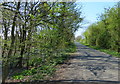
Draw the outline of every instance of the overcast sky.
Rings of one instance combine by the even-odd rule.
[[[112,7],[117,3],[115,2],[80,2],[82,3],[78,2],[76,3],[79,5],[83,4],[82,5],[82,15],[86,17],[85,18],[83,22],[83,28],[79,28],[77,32],[75,33],[75,37],[79,36],[80,35],[86,30],[89,25],[97,21],[97,17],[102,13],[104,12],[104,8]]]

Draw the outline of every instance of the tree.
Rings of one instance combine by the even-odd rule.
[[[43,65],[50,64],[53,59],[53,58],[62,56],[61,55],[61,53],[65,52],[65,49],[70,47],[68,46],[73,43],[74,33],[79,27],[79,22],[80,24],[83,19],[81,16],[81,12],[79,12],[76,8],[76,4],[73,2],[56,2],[52,3],[48,2],[14,2],[16,3],[8,2],[4,2],[6,3],[2,3],[3,8],[1,9],[3,16],[2,20],[3,22],[2,31],[3,29],[3,35],[4,35],[2,39],[4,39],[3,42],[3,50],[2,55],[5,60],[4,59],[3,70],[3,82],[4,82],[9,73],[9,69],[12,69],[12,72],[14,68],[25,68],[29,69],[31,67],[29,66],[39,67]],[[37,60],[39,61],[34,61]]]
[[[92,45],[102,48],[111,49],[119,52],[119,46],[120,34],[119,36],[120,32],[119,34],[120,30],[119,23],[120,19],[118,13],[119,15],[119,11],[118,10],[120,9],[117,5],[111,8],[109,8],[107,9],[106,7],[104,13],[100,15],[102,16],[99,17],[99,21],[98,22],[93,24],[89,26],[87,30],[85,31],[84,35],[86,42],[90,44],[91,45]]]

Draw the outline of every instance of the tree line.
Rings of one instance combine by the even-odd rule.
[[[52,2],[54,3],[48,2],[5,2],[0,5],[2,7],[0,10],[2,13],[2,20],[1,22],[2,26],[1,31],[2,29],[2,35],[0,39],[2,39],[2,49],[3,71],[2,77],[3,83],[12,69],[17,68],[24,68],[28,69],[31,67],[42,67],[42,65],[54,64],[54,58],[60,58],[63,53],[69,49],[71,45],[75,45],[73,44],[74,38],[74,32],[78,29],[80,25],[79,24],[84,19],[81,17],[81,13],[80,9],[82,8],[77,8],[76,3],[74,2]]]
[[[104,11],[105,12],[101,14],[98,19],[99,19],[99,21],[95,23],[94,23],[88,27],[88,28],[83,34],[84,38],[82,40],[82,37],[78,37],[77,40],[81,41],[83,43],[98,47],[100,48],[113,50],[119,52],[120,52],[120,15],[119,17],[120,13],[120,10],[119,3],[113,7],[109,8],[105,8]]]

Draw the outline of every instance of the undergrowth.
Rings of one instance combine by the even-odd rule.
[[[46,58],[46,62],[42,63],[42,59],[40,58],[36,58],[30,62],[32,65],[30,69],[26,70],[22,70],[22,72],[16,73],[15,72],[12,76],[12,79],[17,80],[22,80],[26,78],[26,76],[30,76],[30,78],[25,81],[39,80],[43,80],[47,78],[48,76],[48,78],[52,76],[56,69],[56,67],[54,66],[61,64],[63,64],[66,59],[67,61],[67,59],[69,55],[66,53],[75,52],[76,51],[76,47],[75,44],[73,44],[71,43],[68,48],[64,50],[64,52],[60,54],[56,54],[56,55],[50,57],[50,56]],[[35,66],[38,65],[40,66]]]

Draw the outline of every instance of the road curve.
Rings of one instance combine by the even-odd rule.
[[[120,75],[119,70],[120,70],[119,65],[119,61],[120,59],[104,53],[97,50],[92,49],[85,46],[81,44],[77,43],[75,43],[77,47],[77,52],[73,53],[70,57],[70,58],[68,62],[62,65],[57,69],[59,70],[56,70],[55,75],[50,79],[53,80],[86,80],[84,81],[90,80],[95,81],[93,80],[102,81],[115,81],[119,82],[120,81],[119,78],[119,73]]]

